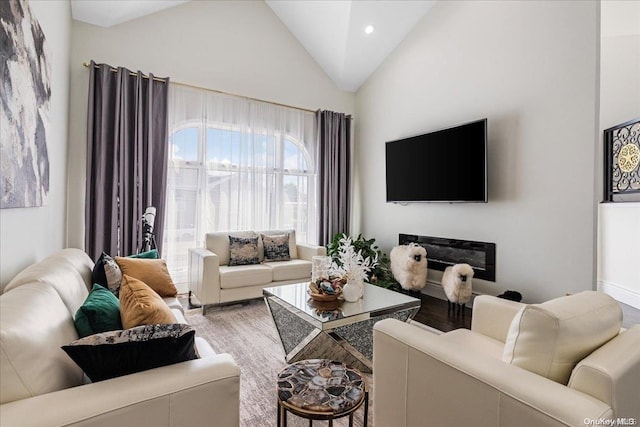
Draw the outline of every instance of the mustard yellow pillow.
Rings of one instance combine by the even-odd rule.
[[[177,323],[177,320],[171,310],[157,293],[143,282],[124,273],[119,294],[121,320],[124,329],[127,329],[143,325],[156,324],[166,324]]]
[[[139,280],[143,282],[156,292],[162,297],[175,297],[177,294],[177,289],[168,271],[165,260],[161,259],[154,259],[114,257],[123,274]]]

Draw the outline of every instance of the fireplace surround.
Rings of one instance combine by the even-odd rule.
[[[495,282],[496,274],[496,244],[494,243],[463,240],[438,237],[404,234],[399,234],[399,244],[402,245],[412,243],[416,243],[425,248],[427,252],[428,268],[441,271],[445,271],[445,267],[460,263],[467,263],[474,269],[474,278]]]

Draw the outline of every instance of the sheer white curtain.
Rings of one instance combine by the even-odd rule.
[[[176,282],[187,282],[188,248],[200,245],[206,232],[237,230],[295,229],[297,241],[313,243],[317,242],[316,195],[316,119],[314,113],[234,96],[171,84],[169,96],[169,156],[164,248],[167,263]]]

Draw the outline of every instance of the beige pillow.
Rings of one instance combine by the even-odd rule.
[[[558,298],[544,303],[525,306],[516,314],[510,326],[504,348],[503,360],[527,370],[566,385],[576,364],[619,333],[622,321],[622,313],[619,303],[606,294],[592,291],[586,291],[574,295]]]
[[[119,295],[121,320],[124,329],[127,329],[143,325],[154,324],[166,324],[177,323],[177,319],[163,300],[156,292],[144,283],[137,279],[124,274],[123,277]]]
[[[155,291],[162,297],[175,297],[177,294],[177,289],[168,271],[165,260],[161,259],[151,259],[120,257],[115,257],[115,259],[121,269],[122,273],[134,278],[139,279]]]

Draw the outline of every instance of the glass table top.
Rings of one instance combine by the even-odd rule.
[[[305,314],[315,323],[322,324],[321,328],[325,329],[330,326],[335,327],[337,323],[349,323],[388,313],[411,308],[419,308],[421,303],[419,299],[373,285],[365,283],[364,297],[356,302],[350,302],[342,301],[333,303],[320,303],[313,301],[308,293],[308,282],[267,288],[263,289],[263,294],[266,298],[274,297]]]

